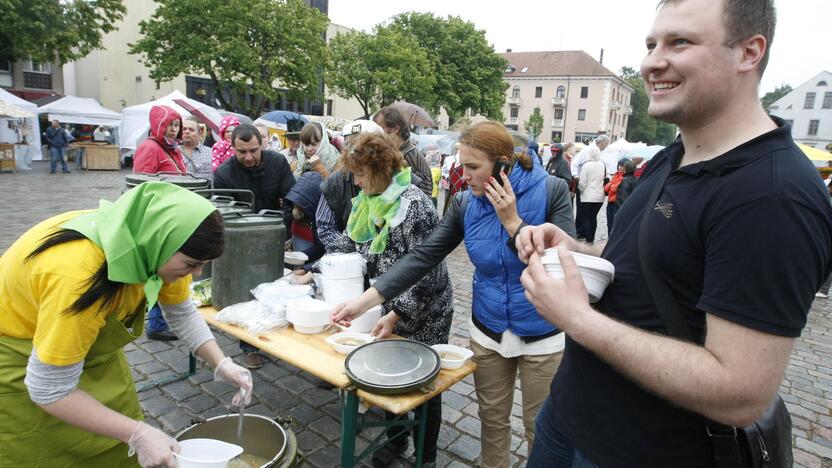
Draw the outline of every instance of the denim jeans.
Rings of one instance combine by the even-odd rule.
[[[55,147],[50,147],[50,172],[55,174],[56,170],[58,161],[61,163],[63,172],[69,172],[66,162],[66,147],[59,148]]]
[[[161,307],[157,304],[148,312],[147,319],[147,323],[146,327],[148,331],[152,332],[167,331],[169,328],[162,314]]]
[[[535,441],[526,466],[528,468],[598,468],[598,466],[590,461],[578,450],[571,445],[563,434],[557,431],[551,419],[552,403],[549,396],[540,411],[536,420]]]

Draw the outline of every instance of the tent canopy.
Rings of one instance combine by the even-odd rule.
[[[19,134],[11,129],[6,125],[6,121],[15,119],[0,118],[0,141],[4,142],[17,143],[22,138],[34,153],[34,159],[39,160],[41,155],[40,151],[41,145],[41,131],[38,119],[34,117],[24,119]],[[37,106],[34,104],[8,92],[0,87],[0,101],[19,107],[33,114],[37,114]]]
[[[62,123],[68,123],[111,126],[114,127],[120,125],[122,118],[120,113],[105,108],[94,99],[90,98],[84,98],[73,96],[65,96],[65,97],[45,105],[38,108],[38,113],[41,114],[47,113],[49,121],[56,120]]]
[[[218,126],[223,117],[217,110],[198,101],[188,98],[177,89],[168,95],[150,102],[124,108],[122,112],[123,120],[119,129],[121,140],[119,144],[122,149],[135,150],[146,138],[150,127],[149,122],[149,113],[152,106],[163,105],[171,107],[181,114],[183,118],[191,114],[173,100],[185,100],[204,115],[212,120]]]

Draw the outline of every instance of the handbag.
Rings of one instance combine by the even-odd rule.
[[[765,413],[757,421],[746,427],[736,427],[728,426],[705,418],[705,429],[713,448],[715,468],[785,468],[793,466],[793,459],[791,437],[791,419],[784,402],[778,393]],[[656,205],[666,181],[673,169],[669,160],[665,168],[657,169],[655,176],[658,180],[650,196],[639,227],[638,238],[639,259],[649,291],[653,299],[665,328],[670,336],[693,342],[700,342],[694,336],[671,290],[664,279],[656,273],[653,263],[647,253],[649,248],[648,225],[651,213]]]

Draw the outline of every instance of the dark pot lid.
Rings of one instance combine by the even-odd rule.
[[[370,391],[378,390],[382,392],[398,389],[405,391],[414,390],[433,380],[440,370],[440,360],[438,355],[430,346],[411,340],[383,340],[369,343],[361,346],[352,351],[345,360],[345,366],[347,375],[354,383]]]
[[[229,212],[227,213],[220,213],[224,215],[224,223],[227,228],[239,228],[252,226],[275,225],[283,225],[282,217],[255,215],[246,215],[233,212]]]
[[[127,183],[141,184],[141,183],[149,181],[162,181],[174,184],[184,188],[203,188],[209,185],[209,181],[206,179],[197,178],[188,176],[181,176],[161,174],[147,174],[135,173],[124,177]]]

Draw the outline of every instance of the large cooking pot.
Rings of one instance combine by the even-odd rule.
[[[238,414],[228,414],[215,417],[193,424],[176,435],[175,439],[179,441],[198,438],[209,438],[239,445],[244,448],[244,453],[263,458],[269,461],[260,468],[290,468],[300,464],[303,454],[298,450],[297,441],[294,434],[288,427],[290,420],[272,419],[261,415],[249,414],[244,414],[243,437],[241,442],[237,437]]]
[[[224,207],[233,208],[248,208],[247,212],[251,212],[255,201],[255,197],[252,191],[244,189],[201,189],[193,191],[206,198],[219,209]]]
[[[350,381],[359,388],[375,394],[400,394],[413,392],[432,382],[440,371],[440,358],[436,351],[429,346],[416,341],[404,339],[396,339],[370,342],[355,349],[345,359],[345,372]]]
[[[250,291],[260,284],[274,281],[283,276],[284,256],[284,246],[286,231],[280,212],[267,212],[263,210],[259,215],[238,215],[225,218],[225,245],[223,254],[212,261],[212,303],[219,310],[230,305],[251,300]]]
[[[183,174],[163,172],[153,174],[141,173],[135,173],[125,176],[125,182],[128,190],[142,183],[150,181],[157,181],[168,182],[190,190],[204,189],[209,186],[210,182],[208,179],[199,178],[189,173]]]

